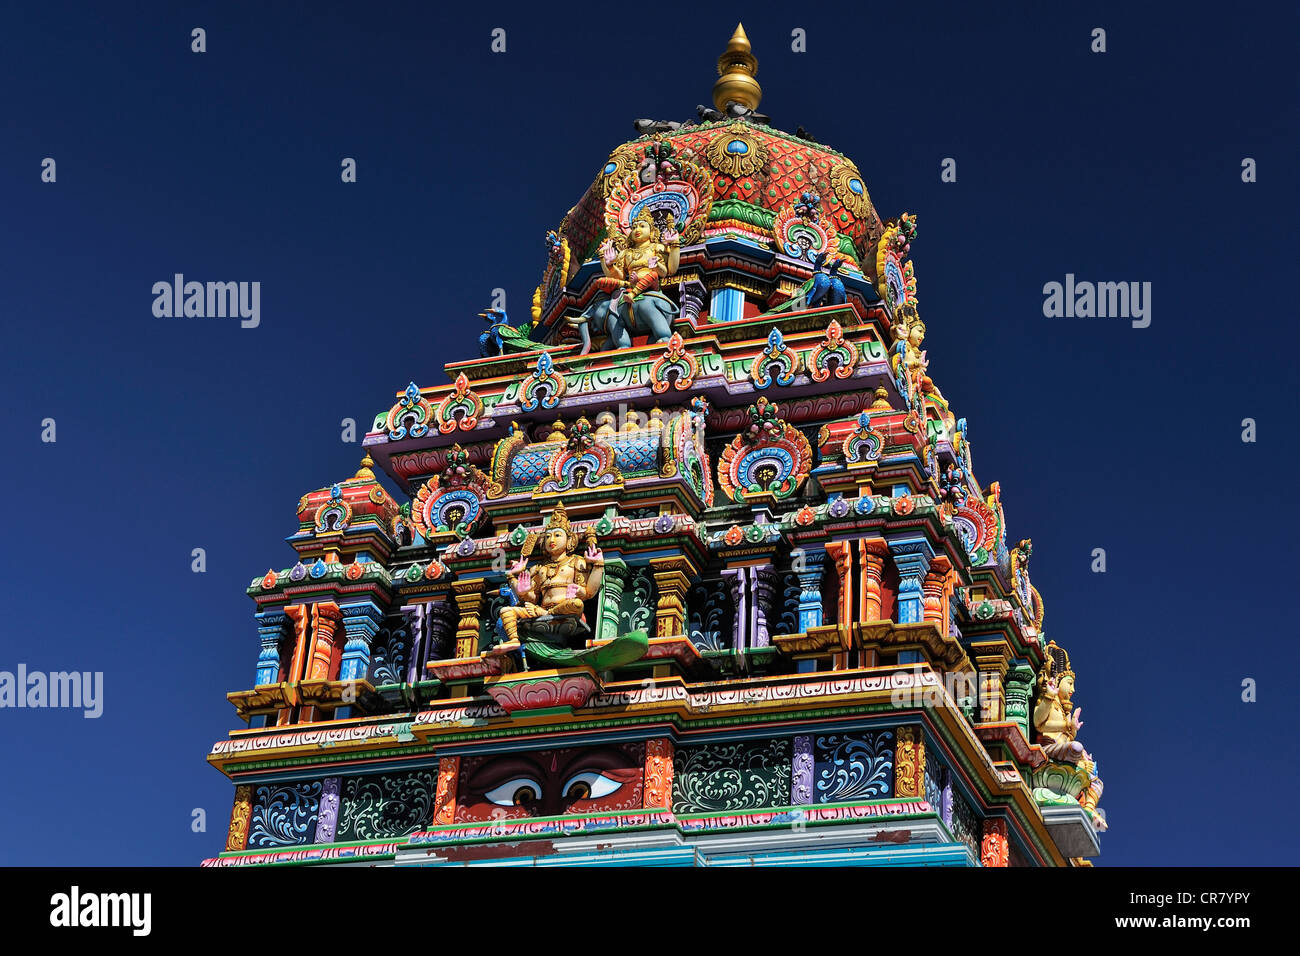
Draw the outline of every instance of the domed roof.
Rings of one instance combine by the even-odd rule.
[[[835,232],[851,241],[852,251],[841,242],[842,250],[866,266],[885,228],[872,203],[863,175],[850,158],[808,137],[800,127],[798,136],[773,128],[755,111],[761,91],[754,76],[757,66],[742,26],[738,27],[719,63],[719,78],[713,92],[717,110],[698,108],[701,122],[674,123],[641,120],[636,124],[648,132],[619,146],[610,153],[590,188],[567,216],[561,230],[578,262],[592,258],[606,229],[610,194],[654,182],[656,161],[665,156],[679,168],[699,170],[707,196],[699,197],[709,206],[700,230],[682,236],[685,243],[724,233],[730,223],[756,238],[765,238],[779,245],[784,237],[777,225],[779,215],[790,212],[810,193],[819,201],[821,214]]]
[[[564,233],[580,259],[590,257],[604,227],[606,199],[619,183],[643,163],[647,148],[659,142],[670,144],[676,156],[686,155],[707,173],[712,189],[712,207],[707,218],[710,225],[740,220],[775,240],[775,216],[798,203],[805,191],[818,195],[824,213],[839,234],[849,237],[860,262],[865,260],[885,229],[872,204],[864,178],[852,160],[820,144],[741,118],[731,118],[638,138],[613,149],[592,186],[568,216]],[[768,216],[745,209],[745,205],[767,212]]]
[[[318,535],[346,532],[358,525],[377,525],[387,533],[391,533],[392,522],[399,512],[399,506],[378,481],[372,469],[374,462],[367,453],[355,474],[350,478],[304,495],[298,504],[299,534]]]

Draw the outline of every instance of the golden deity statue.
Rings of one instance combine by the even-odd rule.
[[[508,642],[518,642],[518,622],[547,617],[566,618],[575,623],[582,618],[584,602],[599,594],[602,581],[604,558],[597,546],[594,531],[589,530],[586,535],[587,548],[583,555],[575,554],[580,538],[573,532],[562,502],[549,517],[540,535],[534,532],[525,540],[519,561],[513,565],[507,575],[510,587],[521,603],[502,608],[499,617]],[[527,565],[528,558],[540,539],[545,559],[530,570]]]
[[[1081,708],[1075,708],[1071,714],[1075,678],[1065,651],[1052,642],[1049,648],[1049,657],[1039,678],[1039,699],[1034,711],[1034,726],[1047,756],[1054,761],[1076,764],[1083,760],[1092,759],[1075,738],[1082,725],[1080,718]]]
[[[662,280],[676,273],[680,257],[680,236],[674,225],[667,225],[661,231],[648,211],[643,211],[630,224],[628,232],[621,243],[612,238],[605,240],[600,247],[602,269],[604,276],[596,281],[597,286],[612,295],[620,295],[627,304],[645,292],[658,291]]]

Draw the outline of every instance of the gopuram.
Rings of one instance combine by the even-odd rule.
[[[525,322],[486,309],[476,352],[400,389],[372,423],[356,473],[304,495],[297,505],[296,562],[251,582],[259,644],[249,687],[227,695],[242,722],[207,757],[235,785],[226,846],[203,865],[1090,865],[1105,825],[1097,763],[1084,744],[1069,654],[1045,636],[1043,602],[1030,580],[1031,540],[1009,546],[1000,485],[976,480],[970,431],[932,379],[911,254],[919,223],[908,212],[881,219],[855,163],[802,131],[780,132],[761,112],[756,60],[739,26],[719,60],[712,104],[684,122],[636,119],[637,138],[616,147],[537,253],[543,273]]]

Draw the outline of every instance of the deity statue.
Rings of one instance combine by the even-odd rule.
[[[600,595],[605,558],[597,543],[595,531],[589,528],[582,537],[574,531],[562,502],[557,504],[540,533],[534,532],[525,539],[520,558],[507,572],[508,588],[501,588],[507,604],[499,610],[500,631],[506,641],[488,650],[487,655],[503,655],[522,648],[526,660],[559,666],[585,664],[602,670],[640,658],[648,647],[648,636],[643,630],[624,634],[607,643],[576,650],[568,649],[567,639],[588,632],[583,618],[585,602]],[[527,561],[540,540],[545,558],[530,568]],[[587,546],[582,555],[577,553],[581,538]]]
[[[1106,830],[1105,816],[1097,807],[1103,791],[1103,782],[1098,774],[1095,761],[1075,738],[1082,726],[1081,708],[1072,708],[1075,676],[1070,667],[1068,653],[1051,641],[1048,646],[1048,660],[1039,676],[1040,696],[1033,717],[1038,739],[1049,759],[1056,765],[1067,765],[1073,768],[1066,777],[1053,773],[1053,763],[1035,771],[1034,778],[1047,777],[1047,782],[1073,796],[1089,815],[1098,830]]]
[[[1080,718],[1081,708],[1071,710],[1075,676],[1069,666],[1068,655],[1053,642],[1048,651],[1053,651],[1039,676],[1039,700],[1034,711],[1034,725],[1047,756],[1054,761],[1076,764],[1091,757],[1075,738],[1082,725]]]
[[[632,345],[632,331],[646,331],[651,342],[665,342],[672,336],[671,323],[676,314],[677,306],[659,291],[661,281],[677,272],[680,255],[680,236],[672,220],[660,229],[649,210],[643,210],[631,223],[625,236],[610,236],[600,246],[602,275],[592,283],[600,292],[585,311],[571,323],[578,328],[582,341],[582,354],[589,352],[591,347],[589,325],[608,334],[607,348],[626,348]]]
[[[518,641],[518,623],[544,617],[581,620],[584,602],[599,594],[603,574],[604,556],[597,546],[594,531],[589,530],[586,536],[587,549],[582,556],[575,554],[580,539],[572,530],[562,502],[548,518],[540,537],[545,559],[532,570],[528,569],[528,559],[538,540],[536,532],[526,539],[519,559],[510,569],[507,578],[514,593],[520,600],[519,604],[501,608],[500,618],[507,640]]]

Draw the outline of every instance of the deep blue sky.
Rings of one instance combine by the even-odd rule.
[[[339,441],[343,417],[365,426],[408,381],[442,382],[440,361],[474,354],[479,312],[499,285],[520,321],[545,261],[542,242],[640,116],[682,120],[707,101],[737,4],[558,5],[245,3],[201,4],[7,4],[0,15],[0,308],[6,606],[0,625],[0,669],[104,670],[105,711],[98,721],[67,711],[0,710],[0,863],[191,864],[221,849],[234,788],[203,757],[236,721],[224,693],[251,685],[258,644],[246,584],[269,567],[288,567],[298,496],[354,471],[362,449]],[[1100,863],[1292,863],[1300,840],[1278,817],[1296,786],[1294,573],[1295,377],[1296,17],[1272,6],[1178,5],[1173,15],[1120,4],[1033,4],[1030,12],[956,4],[746,5],[767,113],[785,130],[800,125],[859,164],[881,216],[916,212],[921,234],[913,249],[932,375],[969,427],[978,478],[1001,481],[1011,540],[1034,538],[1033,579],[1045,598],[1047,633],[1072,651],[1087,745],[1099,758],[1111,824]],[[150,286],[178,271],[194,279],[261,281],[261,327],[241,330],[236,319],[155,319]],[[1138,330],[1122,319],[1044,319],[1041,287],[1070,273],[1087,280],[1152,282],[1152,326]],[[342,157],[358,159],[358,183],[340,183]],[[190,53],[192,27],[207,29],[208,53]],[[1094,26],[1107,29],[1108,53],[1088,51]],[[489,32],[506,28],[508,53],[492,55]],[[1257,704],[1240,702],[1243,677],[1259,681]],[[792,28],[808,30],[808,53],[790,52]],[[942,158],[957,159],[958,182],[940,183]],[[193,547],[207,549],[207,574],[190,572]],[[1107,549],[1108,573],[1089,573],[1095,547]],[[1242,184],[1239,164],[1255,157],[1259,182]],[[1239,440],[1245,416],[1258,420],[1258,443]],[[57,419],[57,444],[39,441],[44,417]],[[57,184],[39,181],[45,156],[57,159]],[[207,809],[207,833],[190,832],[194,807]]]

